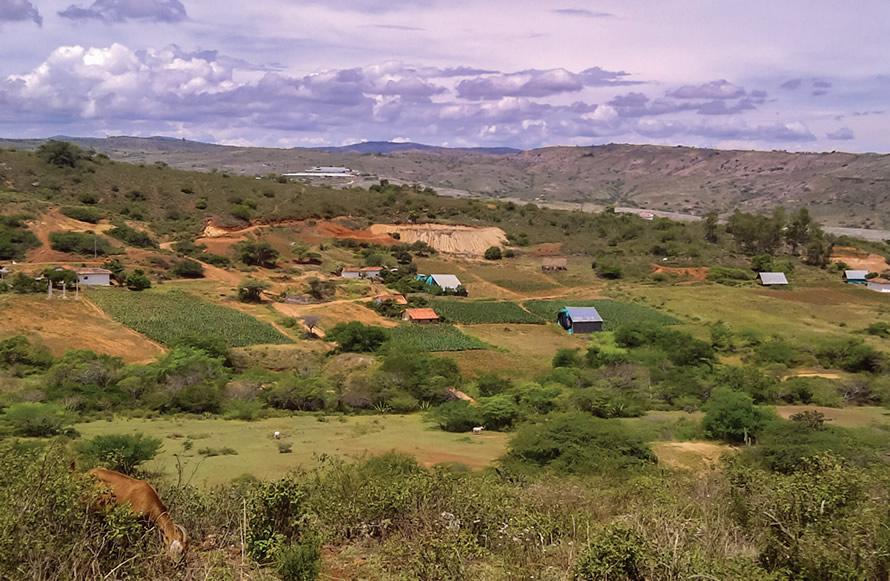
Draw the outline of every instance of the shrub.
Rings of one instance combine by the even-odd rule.
[[[104,212],[94,208],[79,206],[75,206],[73,207],[64,207],[59,211],[64,215],[79,221],[95,224],[99,222],[104,216]]]
[[[632,581],[642,581],[648,577],[643,572],[647,551],[644,539],[637,532],[623,524],[613,524],[598,533],[578,559],[574,572],[574,578],[579,581],[621,580]]]
[[[479,403],[479,411],[482,420],[480,425],[492,430],[502,430],[511,428],[521,417],[521,413],[519,407],[516,403],[513,398],[507,395],[501,395],[482,399]]]
[[[552,360],[552,368],[569,367],[579,367],[582,362],[581,358],[578,353],[577,349],[559,349],[554,356]]]
[[[204,267],[198,262],[187,258],[176,263],[171,271],[177,278],[204,278]]]
[[[44,369],[49,367],[52,363],[52,356],[45,347],[31,344],[26,337],[19,335],[0,341],[0,368],[7,368]]]
[[[381,327],[365,324],[355,321],[345,323],[341,323],[332,328],[327,334],[327,338],[337,343],[340,350],[344,352],[373,352],[379,350],[388,337],[386,330]]]
[[[500,394],[511,389],[513,385],[510,380],[491,373],[487,373],[479,376],[476,381],[480,396],[488,397]]]
[[[236,250],[241,261],[247,265],[264,267],[265,268],[275,268],[280,254],[270,244],[266,242],[244,241],[236,245]]]
[[[318,578],[321,566],[321,543],[319,537],[313,534],[307,534],[302,537],[299,542],[286,544],[276,549],[275,554],[275,568],[282,581],[313,581]]]
[[[705,415],[702,421],[703,428],[707,436],[711,438],[724,440],[731,443],[748,443],[758,435],[768,424],[771,418],[768,413],[756,407],[751,396],[745,393],[726,388],[718,388],[712,394],[710,399],[705,406]]]
[[[54,140],[50,140],[45,143],[40,145],[37,150],[37,156],[46,163],[59,167],[77,168],[82,160],[87,159],[86,155],[82,149],[73,143]]]
[[[437,407],[434,411],[434,416],[438,425],[442,430],[450,432],[467,432],[472,430],[472,428],[482,424],[482,416],[478,408],[463,400],[453,400],[445,403]]]
[[[493,246],[486,249],[484,253],[484,259],[493,261],[501,260],[503,256],[501,248],[497,246]]]
[[[614,280],[622,278],[623,272],[619,265],[612,263],[601,263],[595,267],[598,276],[605,279]]]
[[[127,474],[133,474],[139,465],[154,458],[160,450],[162,444],[161,440],[141,434],[114,434],[96,436],[89,440],[80,442],[77,447],[81,456],[91,464],[100,466]]]
[[[509,452],[505,458],[508,464],[538,468],[550,468],[557,472],[582,474],[587,473],[608,473],[613,471],[645,466],[656,462],[656,458],[650,449],[640,438],[631,434],[620,424],[578,413],[567,413],[550,416],[547,422],[522,425],[511,442]]]
[[[131,227],[125,224],[119,224],[107,231],[108,235],[118,239],[131,246],[146,248],[158,248],[158,244],[149,234]]]
[[[104,238],[100,238],[97,234],[93,233],[73,232],[53,232],[49,234],[50,245],[53,250],[70,253],[84,255],[92,255],[105,256],[116,251]]]
[[[45,437],[57,435],[63,432],[71,420],[62,408],[53,404],[27,402],[15,404],[6,409],[2,417],[6,424],[10,427],[14,434],[29,437]]]
[[[287,477],[280,480],[262,483],[252,490],[245,501],[245,510],[247,522],[245,543],[249,557],[260,563],[273,559],[277,551],[284,546],[298,540],[307,531],[306,514],[307,493],[294,478]]]
[[[262,292],[269,288],[268,283],[252,279],[245,279],[239,286],[238,293],[238,297],[241,302],[252,303],[258,303],[262,301]]]
[[[750,272],[740,269],[725,267],[720,267],[716,266],[710,268],[707,277],[709,281],[730,286],[736,286],[742,283],[753,280]]]
[[[23,218],[14,216],[0,216],[0,260],[4,261],[24,258],[26,251],[40,245],[39,241],[26,225]]]
[[[835,367],[851,372],[864,372],[875,373],[880,371],[886,363],[886,356],[858,339],[849,339],[829,343],[820,348],[817,352],[817,357],[822,365],[826,367]]]
[[[136,269],[133,273],[129,274],[126,279],[126,285],[129,290],[136,291],[140,291],[145,290],[151,287],[151,283],[149,279],[141,269]]]

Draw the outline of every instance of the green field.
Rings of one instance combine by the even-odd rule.
[[[475,301],[440,299],[434,299],[431,303],[432,307],[449,322],[464,324],[517,323],[535,324],[544,322],[541,318],[528,312],[515,303],[504,301]]]
[[[524,303],[525,308],[548,321],[555,321],[558,311],[565,306],[591,306],[596,308],[604,320],[604,330],[613,330],[627,323],[642,322],[669,325],[678,323],[678,319],[647,306],[605,299],[591,300],[564,299],[559,301],[551,300],[535,300]]]
[[[488,347],[481,341],[465,334],[451,325],[437,324],[435,325],[403,325],[391,330],[391,342],[396,345],[403,345],[407,349],[417,351],[430,352],[460,351],[484,349]]]
[[[160,470],[176,478],[177,456],[183,465],[183,478],[197,485],[212,485],[225,482],[244,474],[251,474],[259,478],[278,478],[297,467],[311,467],[323,455],[353,458],[395,451],[413,455],[423,464],[460,463],[476,469],[486,467],[505,452],[508,435],[492,432],[477,436],[447,433],[426,422],[420,414],[407,415],[348,416],[330,417],[322,423],[316,416],[305,415],[273,418],[252,422],[231,420],[167,417],[156,419],[119,419],[78,424],[76,428],[86,439],[97,435],[141,433],[163,440],[163,449],[157,458],[145,466],[149,469]],[[238,454],[207,457],[198,454],[198,450],[205,447],[234,449]],[[282,433],[281,441],[292,444],[292,453],[281,454],[273,435],[276,430]]]
[[[89,298],[114,319],[155,340],[168,345],[174,345],[186,339],[197,337],[221,339],[229,348],[263,344],[283,344],[293,342],[268,324],[260,321],[245,313],[210,303],[180,290],[165,292],[153,290],[138,292],[114,289],[90,291]]]

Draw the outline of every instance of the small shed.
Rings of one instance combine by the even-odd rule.
[[[419,324],[427,324],[439,322],[440,318],[438,314],[431,308],[409,308],[411,309],[406,309],[403,315],[403,320],[406,321]]]
[[[408,305],[408,300],[404,295],[396,293],[391,294],[381,294],[374,297],[373,301],[375,305],[378,305],[388,301],[390,301],[398,305]]]
[[[450,274],[432,274],[428,275],[417,275],[417,279],[422,281],[426,284],[432,286],[439,286],[444,291],[456,291],[463,286],[457,276]]]
[[[867,277],[870,271],[864,270],[845,270],[843,275],[843,279],[846,283],[850,284],[854,284],[865,285],[867,282]]]
[[[78,282],[81,286],[111,286],[111,281],[112,271],[101,268],[84,268],[76,270]]]
[[[867,281],[866,286],[868,289],[877,292],[886,293],[890,293],[890,280],[885,279],[881,278],[875,278]]]
[[[562,271],[566,271],[568,267],[568,263],[567,258],[561,257],[546,257],[542,259],[541,270],[545,272]]]
[[[359,270],[359,274],[360,278],[367,279],[379,279],[381,276],[384,269],[383,267],[376,266],[374,267],[364,267]]]
[[[781,272],[762,272],[757,275],[762,286],[786,286],[789,284],[785,274]]]
[[[580,333],[589,333],[602,331],[604,321],[595,307],[576,307],[566,306],[561,309],[558,314],[557,319],[558,324],[571,334]]]
[[[341,270],[340,277],[346,279],[357,279],[361,278],[361,269],[356,267],[345,267]]]
[[[0,279],[6,278],[4,277],[12,272],[8,269],[4,267],[0,267]]]

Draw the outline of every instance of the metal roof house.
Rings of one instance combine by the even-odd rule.
[[[762,286],[786,286],[789,284],[785,274],[781,272],[762,272],[757,275]]]
[[[562,327],[570,334],[581,333],[589,333],[602,331],[604,321],[595,307],[576,307],[566,306],[561,309],[557,316],[557,322]]]
[[[112,271],[101,268],[82,268],[75,271],[77,272],[78,282],[81,286],[111,286],[111,279]]]
[[[383,271],[383,267],[344,267],[340,274],[341,278],[350,279],[379,279]]]
[[[457,276],[449,274],[434,274],[424,275],[418,274],[416,278],[428,285],[440,287],[444,292],[455,292],[463,286]]]
[[[843,275],[843,279],[846,283],[851,284],[858,284],[863,285],[867,283],[867,276],[870,272],[866,270],[845,270]]]
[[[426,324],[439,322],[440,318],[438,314],[431,308],[409,308],[411,309],[406,309],[403,315],[403,320],[414,323],[422,324]]]
[[[886,293],[890,293],[890,280],[880,278],[870,279],[872,280],[867,281],[866,285],[868,289],[877,292]]]
[[[567,270],[568,266],[567,258],[561,257],[545,257],[542,261],[541,268],[543,272],[562,271]]]

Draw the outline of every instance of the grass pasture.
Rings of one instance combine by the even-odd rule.
[[[311,467],[324,455],[354,458],[394,451],[413,455],[423,464],[429,466],[442,463],[459,463],[477,469],[486,467],[505,452],[508,435],[490,431],[478,436],[443,432],[426,422],[420,414],[406,415],[351,416],[329,417],[320,422],[318,417],[308,415],[272,418],[251,422],[233,420],[168,417],[153,419],[116,418],[112,421],[97,421],[75,425],[85,439],[100,435],[142,433],[163,440],[163,448],[157,458],[145,466],[149,469],[162,471],[175,477],[178,456],[183,466],[183,478],[197,485],[210,486],[226,482],[246,473],[265,479],[277,478],[298,467]],[[238,454],[207,457],[198,454],[198,450],[206,447],[234,449]],[[280,453],[273,434],[276,430],[282,433],[281,442],[292,444],[292,453]]]
[[[403,346],[409,350],[425,352],[442,352],[476,350],[486,349],[487,345],[475,337],[468,336],[452,325],[442,324],[434,325],[403,325],[391,330],[391,341],[398,346]]]
[[[435,309],[437,313],[443,316],[450,322],[462,324],[496,324],[505,323],[528,324],[544,323],[543,319],[525,310],[516,303],[505,301],[472,301],[452,299],[436,299],[431,302],[431,306]]]
[[[676,318],[661,312],[651,307],[632,303],[622,302],[607,299],[589,300],[565,299],[561,300],[532,300],[523,304],[531,312],[547,321],[555,321],[557,312],[564,306],[591,306],[596,308],[604,320],[604,330],[613,330],[624,324],[634,322],[647,322],[665,325],[675,324],[679,322]]]
[[[207,302],[193,295],[178,289],[165,292],[150,290],[137,293],[116,289],[105,289],[89,292],[89,298],[114,319],[152,339],[171,346],[190,337],[220,338],[229,348],[261,344],[285,344],[293,342],[268,324],[260,321],[243,312]]]

